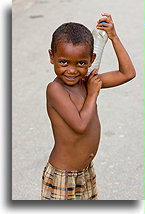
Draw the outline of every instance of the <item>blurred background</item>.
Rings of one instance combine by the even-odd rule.
[[[47,51],[50,47],[52,34],[57,27],[65,22],[72,21],[82,23],[92,31],[96,24],[102,13],[106,12],[112,15],[117,33],[128,52],[136,69],[137,77],[130,82],[115,88],[101,90],[98,103],[100,119],[102,126],[102,135],[98,153],[94,160],[94,162],[97,172],[97,182],[100,200],[143,200],[143,1],[139,0],[108,0],[90,0],[92,1],[84,0],[80,1],[74,0],[13,0],[12,19],[12,40],[13,44],[12,51],[12,152],[12,200],[40,200],[41,188],[41,176],[54,142],[50,122],[47,115],[45,93],[47,84],[55,78],[53,67],[49,62]],[[103,72],[115,70],[118,68],[117,60],[110,41],[108,41],[104,51],[100,71]]]

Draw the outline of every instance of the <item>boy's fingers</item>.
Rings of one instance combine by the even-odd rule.
[[[111,14],[105,13],[101,14],[103,16],[106,16],[111,19],[109,20],[112,20]]]
[[[95,73],[94,69],[90,74],[89,77],[89,79],[93,78],[93,77]]]
[[[95,27],[108,27],[110,25],[107,23],[100,23]]]
[[[94,79],[98,81],[99,82],[102,80],[100,79],[99,78],[97,74],[94,76]]]
[[[93,75],[98,72],[98,68],[96,68],[92,70],[91,75]]]
[[[96,22],[100,23],[103,22],[108,22],[107,17],[105,17],[100,19]]]
[[[111,17],[111,14],[107,13],[103,13],[100,15],[104,16]]]
[[[93,78],[96,73],[97,76],[97,73],[99,69],[100,68],[97,68],[93,69],[93,70],[89,76],[89,79]]]
[[[95,73],[98,73],[99,68],[97,67],[98,68],[93,69]]]

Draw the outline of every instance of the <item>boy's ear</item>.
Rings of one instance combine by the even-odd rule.
[[[53,64],[54,64],[54,57],[51,49],[48,50],[48,51],[50,59],[50,63]]]
[[[93,53],[91,58],[89,67],[91,67],[91,66],[94,61],[96,57],[96,53]]]

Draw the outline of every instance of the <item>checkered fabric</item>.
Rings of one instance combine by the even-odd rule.
[[[42,181],[41,200],[98,200],[97,196],[96,183],[96,176],[94,167],[92,161],[85,169],[77,171],[69,171],[61,170],[54,168],[49,162],[44,169],[42,179]]]

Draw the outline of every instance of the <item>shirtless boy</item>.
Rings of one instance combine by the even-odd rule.
[[[96,176],[92,161],[94,158],[97,152],[100,139],[100,124],[97,109],[97,100],[100,89],[112,87],[120,85],[134,78],[136,74],[134,67],[128,54],[116,33],[111,15],[105,13],[102,18],[98,21],[97,28],[106,31],[111,41],[118,60],[118,70],[96,75],[97,69],[93,70],[88,79],[84,78],[88,71],[96,56],[93,52],[93,38],[91,32],[83,25],[75,23],[67,23],[62,25],[54,32],[51,45],[51,51],[49,49],[50,61],[54,66],[54,70],[57,76],[54,81],[48,84],[46,93],[47,101],[47,107],[48,115],[51,121],[55,144],[43,173],[42,180],[42,185],[41,200],[97,200]],[[107,23],[100,23],[104,21]]]

